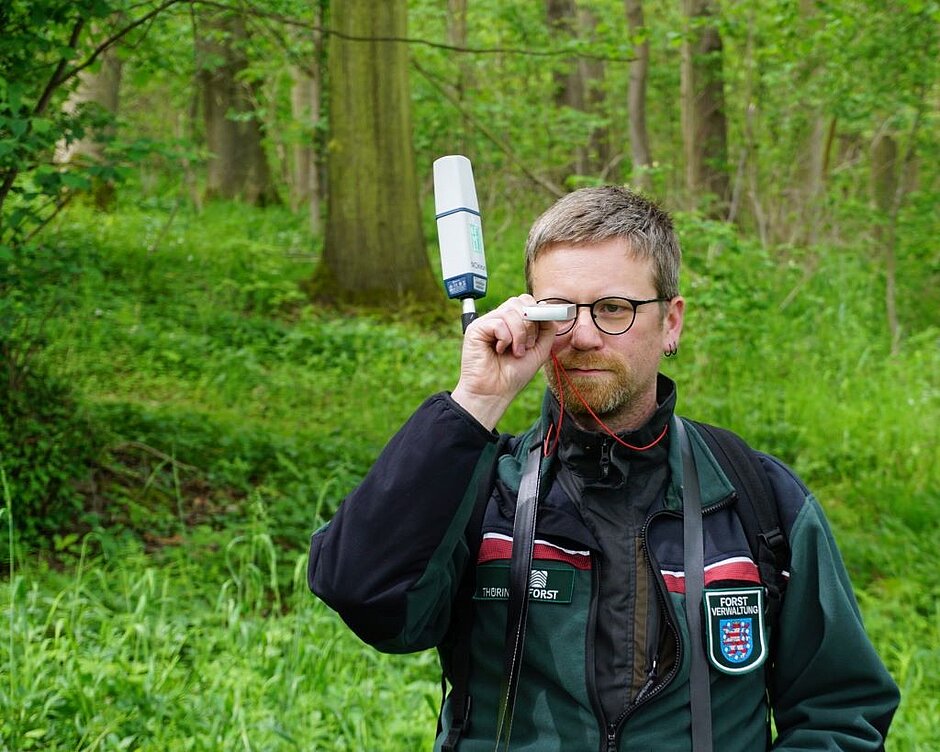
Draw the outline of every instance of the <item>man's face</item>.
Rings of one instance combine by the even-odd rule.
[[[678,296],[666,304],[665,317],[659,303],[649,303],[638,307],[632,328],[619,336],[603,333],[594,325],[589,308],[578,308],[578,318],[570,332],[557,338],[552,351],[565,373],[557,376],[552,361],[545,365],[545,373],[550,387],[557,397],[563,392],[565,409],[581,419],[589,414],[568,384],[565,374],[589,406],[614,430],[636,429],[647,420],[656,406],[656,377],[663,352],[673,343],[678,343],[685,302]],[[643,300],[657,297],[650,260],[639,260],[629,253],[624,239],[614,239],[591,245],[559,245],[543,250],[532,266],[532,293],[536,299],[559,298],[578,303],[590,303],[601,298],[612,296]]]

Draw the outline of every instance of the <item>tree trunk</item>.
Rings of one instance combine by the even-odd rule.
[[[823,223],[823,199],[825,194],[831,150],[835,136],[837,120],[818,111],[813,113],[802,142],[799,147],[797,169],[798,189],[794,192],[799,197],[791,218],[793,228],[789,238],[789,243],[814,245],[818,241],[819,231]]]
[[[455,47],[466,48],[468,36],[467,17],[467,8],[468,0],[448,0],[447,21],[447,31],[449,44]],[[462,107],[466,97],[466,92],[473,89],[472,60],[466,53],[455,53],[458,55],[457,78],[454,86],[454,90],[458,105]],[[456,153],[464,153],[466,146],[466,139],[463,124],[455,119],[453,128],[454,132],[451,139]]]
[[[578,63],[579,75],[581,79],[581,86],[585,102],[584,108],[586,112],[596,115],[603,115],[605,100],[604,90],[605,66],[602,60],[580,57]],[[602,125],[592,129],[588,137],[586,147],[582,152],[583,168],[579,174],[592,175],[599,174],[611,158],[610,135],[607,125]],[[577,14],[579,35],[588,38],[593,37],[597,24],[597,18],[591,10],[581,8]]]
[[[294,66],[291,71],[293,82],[291,93],[291,102],[293,119],[302,129],[301,140],[293,145],[293,153],[291,177],[291,205],[294,210],[306,208],[309,219],[309,227],[312,234],[319,235],[322,230],[321,223],[321,189],[316,146],[317,142],[316,131],[321,115],[321,81],[318,75],[311,76],[308,71],[302,70]]]
[[[262,206],[278,201],[263,144],[263,127],[255,106],[255,88],[238,77],[247,68],[248,60],[244,50],[247,37],[243,19],[238,14],[209,11],[200,16],[201,26],[197,41],[198,75],[201,90],[207,145],[211,154],[207,169],[207,198],[241,199],[251,204]]]
[[[624,0],[630,38],[633,43],[634,59],[629,65],[628,110],[632,172],[632,182],[643,191],[649,191],[653,185],[649,173],[652,163],[648,137],[646,118],[646,95],[650,50],[648,40],[645,35],[645,24],[642,4],[642,0]],[[642,36],[642,40],[638,44],[636,40]]]
[[[578,67],[573,59],[566,59],[563,67],[556,68],[553,72],[555,102],[558,107],[569,107],[579,110],[584,110],[584,93]],[[546,0],[546,21],[551,34],[567,38],[577,37],[576,15],[577,9],[575,0]]]
[[[824,220],[823,205],[831,151],[836,129],[836,118],[827,115],[820,104],[809,107],[805,120],[797,132],[796,155],[792,183],[778,200],[782,210],[782,228],[775,234],[791,244],[815,244]],[[822,52],[805,56],[795,70],[794,85],[797,90],[810,89],[813,81],[819,77],[823,68]],[[818,0],[800,0],[798,33],[807,38],[813,33],[812,23],[818,12]],[[806,105],[800,102],[800,111],[806,111]]]
[[[895,248],[897,207],[901,204],[898,198],[898,156],[896,140],[889,134],[884,133],[877,136],[872,144],[871,161],[871,192],[873,203],[877,213],[874,226],[874,239],[884,258],[885,268],[885,310],[891,341],[892,354],[897,352],[900,340],[900,328],[896,306],[896,257]]]
[[[301,129],[292,149],[291,172],[291,205],[294,211],[306,207],[310,231],[314,236],[322,233],[322,203],[323,181],[322,139],[319,132],[322,115],[323,68],[324,62],[323,35],[317,28],[312,31],[313,49],[312,58],[305,67],[292,66],[291,108],[294,123]],[[323,23],[323,0],[315,0],[313,4],[314,17],[313,24],[319,28]]]
[[[553,74],[555,85],[555,103],[559,108],[566,107],[585,113],[597,113],[603,104],[603,93],[601,87],[604,75],[603,62],[579,58],[566,60],[561,68],[556,68]],[[561,36],[575,38],[591,34],[597,21],[589,11],[578,8],[576,0],[546,0],[546,21],[551,32]],[[609,154],[608,140],[603,128],[594,128],[575,143],[572,163],[567,167],[567,172],[577,175],[592,175],[600,172],[602,163]]]
[[[116,47],[110,47],[101,54],[99,67],[87,68],[79,73],[77,87],[69,96],[62,108],[67,114],[75,115],[79,109],[91,106],[98,107],[113,118],[117,115],[119,107],[119,94],[123,69],[123,63],[118,54]],[[62,164],[73,162],[102,163],[105,158],[104,149],[106,143],[113,134],[113,128],[109,127],[92,131],[80,140],[69,144],[61,142],[56,146],[55,161]],[[92,195],[96,209],[106,211],[113,207],[116,196],[116,190],[113,180],[96,180],[92,188]]]
[[[380,306],[409,299],[429,301],[443,296],[431,273],[422,232],[412,134],[407,44],[388,41],[348,41],[335,34],[330,40],[329,61],[330,141],[328,153],[328,203],[324,253],[313,284],[316,296],[337,302]],[[407,32],[406,0],[375,3],[368,0],[335,0],[331,8],[332,28],[341,34],[359,37],[405,37]]]
[[[310,198],[314,155],[311,126],[314,121],[313,102],[315,97],[313,81],[307,70],[293,64],[290,68],[291,80],[290,96],[292,120],[299,128],[300,132],[291,146],[290,183],[290,207],[295,211],[306,205]]]
[[[686,184],[690,209],[698,207],[708,195],[707,215],[722,218],[726,212],[729,195],[729,186],[727,146],[727,128],[723,84],[722,42],[717,26],[713,23],[714,10],[709,0],[682,0],[687,26],[682,47],[681,84],[682,126],[686,168]]]

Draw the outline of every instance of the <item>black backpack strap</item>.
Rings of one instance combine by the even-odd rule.
[[[704,552],[702,508],[698,474],[690,442],[682,419],[675,421],[676,437],[679,442],[682,461],[683,539],[686,598],[686,616],[690,635],[701,635],[704,631],[702,621],[703,612],[702,607],[704,587]],[[689,685],[691,720],[691,739],[693,752],[713,752],[713,737],[709,672],[704,640],[691,639]]]
[[[542,452],[542,440],[537,440],[529,447],[521,478],[514,518],[512,549],[509,572],[509,592],[507,604],[507,619],[504,652],[504,673],[501,687],[497,721],[496,750],[500,749],[504,742],[506,752],[510,749],[512,724],[525,642],[529,600],[528,593],[535,537],[535,529],[539,499]]]
[[[469,549],[468,565],[458,588],[453,606],[449,631],[444,643],[450,646],[450,659],[442,674],[441,682],[442,692],[441,710],[438,719],[438,734],[442,728],[444,703],[448,678],[451,684],[452,723],[441,748],[441,752],[454,752],[463,733],[469,728],[472,698],[469,693],[470,641],[472,625],[473,607],[472,599],[476,585],[476,563],[482,536],[481,529],[486,507],[494,485],[499,457],[506,452],[510,434],[503,434],[499,438],[491,469],[482,479],[478,487],[477,497],[465,530],[466,541]]]
[[[758,457],[745,441],[733,432],[703,423],[690,421],[699,432],[737,492],[738,500],[736,509],[759,569],[761,581],[767,592],[767,617],[773,628],[781,607],[787,580],[783,573],[789,567],[790,551],[789,542],[782,526],[777,502],[765,470]]]

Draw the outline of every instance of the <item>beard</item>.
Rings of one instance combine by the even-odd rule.
[[[568,372],[556,374],[554,364],[551,360],[543,368],[549,388],[557,399],[563,402],[566,410],[574,414],[588,415],[589,411],[581,399],[600,417],[618,412],[638,396],[637,376],[627,363],[621,360],[588,355],[570,356],[558,361],[561,368]],[[607,372],[601,377],[581,377],[569,371],[573,369],[595,369]]]

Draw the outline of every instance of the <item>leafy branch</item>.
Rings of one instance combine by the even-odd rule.
[[[33,133],[36,120],[44,115],[57,91],[65,84],[77,76],[82,71],[94,64],[103,53],[114,46],[134,30],[147,23],[172,6],[184,0],[165,0],[159,5],[124,25],[95,47],[82,62],[69,68],[69,57],[64,54],[60,57],[26,119],[25,127],[18,137],[20,143],[26,142]],[[3,169],[3,178],[0,184],[0,232],[3,228],[3,207],[25,165],[30,163],[28,159],[16,159],[9,162]],[[87,24],[88,18],[83,16],[76,19],[69,33],[66,49],[75,51]],[[42,221],[40,227],[47,223]],[[29,237],[35,235],[34,231]]]
[[[243,7],[210,0],[192,0],[193,4],[197,4],[224,10],[233,11],[271,20],[352,42],[383,42],[425,46],[437,49],[464,54],[491,55],[513,55],[537,57],[566,57],[608,62],[629,63],[634,61],[634,57],[603,55],[589,52],[572,47],[549,49],[538,49],[514,47],[474,47],[457,45],[420,38],[378,35],[355,35],[274,12],[260,10],[256,7]]]

